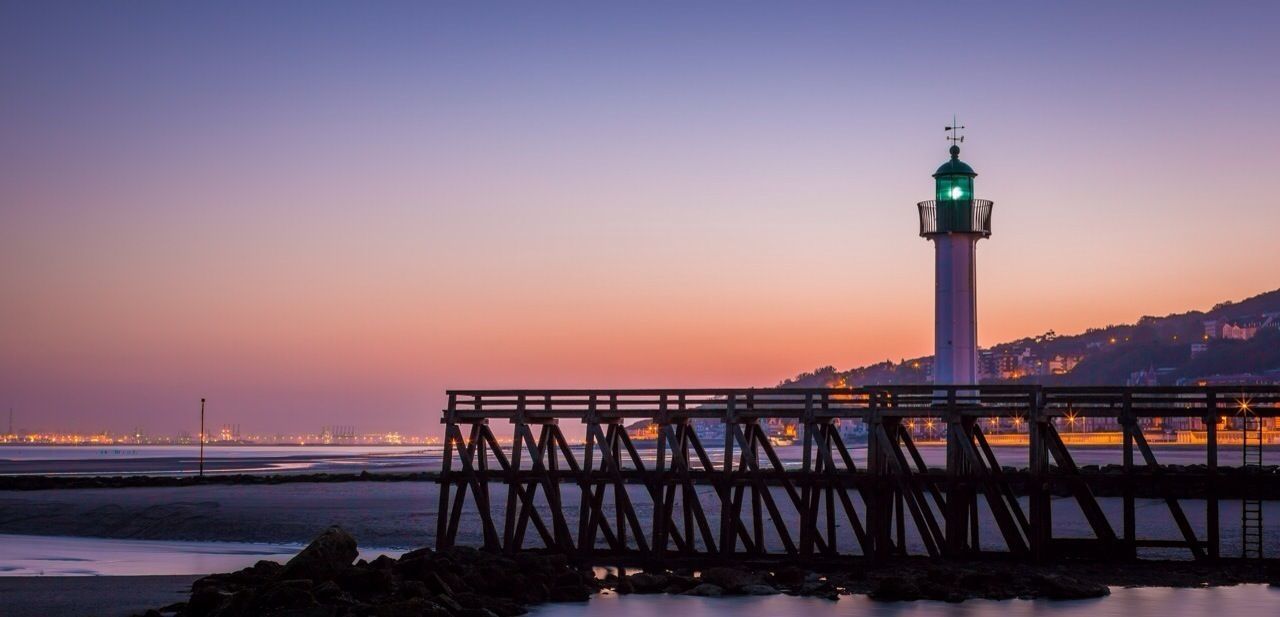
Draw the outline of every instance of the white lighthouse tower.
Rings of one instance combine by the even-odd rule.
[[[919,203],[920,235],[935,244],[935,351],[933,369],[933,383],[941,385],[976,385],[978,381],[976,298],[976,247],[978,240],[990,236],[992,201],[974,199],[973,180],[977,174],[969,165],[959,160],[959,144],[964,138],[957,133],[962,127],[954,124],[946,128],[950,133],[950,159],[934,173],[936,199]]]

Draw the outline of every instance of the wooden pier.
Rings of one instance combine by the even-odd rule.
[[[1074,557],[1133,559],[1145,548],[1177,549],[1201,561],[1238,556],[1222,554],[1221,502],[1278,494],[1280,478],[1271,467],[1242,465],[1238,446],[1228,455],[1218,447],[1223,418],[1248,415],[1253,423],[1280,415],[1280,386],[1204,387],[918,386],[818,389],[556,390],[450,391],[442,420],[446,427],[436,541],[441,548],[456,544],[464,517],[480,528],[483,545],[492,550],[550,549],[591,561],[654,563],[676,560],[888,558],[912,553],[949,558],[999,557],[1046,562]],[[1109,418],[1122,432],[1121,462],[1108,473],[1082,471],[1058,430],[1080,418]],[[1144,437],[1144,427],[1157,418],[1192,418],[1206,434],[1204,445],[1177,447],[1204,452],[1204,465],[1181,466],[1173,476]],[[1001,464],[982,427],[991,417],[1025,429],[1029,436],[1022,466]],[[1161,499],[1176,528],[1173,536],[1148,537],[1136,511],[1139,495]],[[945,466],[928,466],[907,425],[927,421],[945,436]],[[1085,537],[1061,537],[1055,533],[1053,499],[1062,495],[1089,527]],[[800,460],[783,461],[770,431],[780,425],[793,426]],[[625,430],[626,422],[650,419],[657,427],[657,443],[639,449]],[[848,428],[864,426],[866,464],[855,464]],[[1108,518],[1096,495],[1101,489],[1122,500],[1121,513]],[[586,444],[570,443],[560,427],[562,420],[583,424]],[[498,439],[491,422],[509,423],[512,439]],[[1204,509],[1203,516],[1188,516],[1188,499]]]

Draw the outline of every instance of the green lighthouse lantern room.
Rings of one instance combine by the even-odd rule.
[[[953,132],[953,136],[948,138],[953,141],[949,151],[950,159],[941,165],[933,175],[935,182],[935,199],[919,203],[920,217],[920,236],[930,237],[941,234],[975,234],[987,238],[990,234],[992,202],[974,198],[974,179],[977,174],[971,166],[959,159],[960,149],[957,143],[964,137],[954,137],[954,129],[959,128],[953,126],[946,129]]]
[[[973,199],[973,178],[977,175],[972,168],[958,158],[960,148],[956,145],[952,145],[950,149],[951,159],[940,166],[934,174],[936,189],[936,201],[941,202],[957,202]]]

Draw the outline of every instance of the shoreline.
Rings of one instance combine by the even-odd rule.
[[[1261,561],[1225,559],[1214,562],[1175,561],[1158,559],[1115,562],[1073,561],[1038,565],[1002,559],[952,560],[923,557],[898,557],[878,562],[856,557],[817,563],[802,560],[754,561],[747,557],[727,561],[667,562],[664,568],[646,569],[576,561],[555,553],[528,551],[507,555],[463,547],[442,550],[416,549],[395,557],[370,557],[378,550],[358,550],[354,538],[333,527],[296,553],[276,556],[237,571],[206,575],[0,576],[0,592],[6,596],[6,615],[80,615],[89,601],[105,615],[137,615],[153,609],[167,615],[207,615],[186,609],[186,602],[282,602],[294,608],[316,607],[441,609],[452,615],[471,615],[482,608],[502,617],[548,602],[581,602],[609,595],[658,595],[708,597],[793,596],[830,600],[861,596],[874,602],[929,601],[955,603],[970,600],[1068,600],[1106,597],[1115,589],[1181,588],[1192,589],[1266,584],[1280,591],[1280,558]],[[335,536],[351,539],[341,550],[333,550]]]
[[[357,540],[339,527],[330,527],[284,564],[264,560],[239,571],[209,575],[194,581],[189,601],[168,608],[181,617],[221,614],[320,611],[330,614],[415,614],[514,617],[540,604],[589,601],[607,591],[623,595],[663,594],[702,597],[791,595],[837,600],[845,595],[864,595],[877,602],[932,600],[953,603],[974,599],[1000,600],[1017,599],[1076,600],[1107,597],[1113,587],[1216,587],[1258,583],[1280,588],[1280,561],[1219,561],[1212,563],[1157,561],[1094,562],[1082,561],[1043,565],[1003,561],[947,560],[915,557],[873,562],[869,560],[826,568],[801,567],[801,559],[755,568],[738,561],[733,567],[704,562],[697,568],[669,569],[657,566],[634,571],[590,565],[559,553],[527,551],[505,554],[461,546],[438,550],[422,547],[395,558],[381,556],[371,561],[357,560]]]

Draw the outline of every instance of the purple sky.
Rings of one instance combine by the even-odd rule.
[[[955,112],[969,128],[963,157],[978,170],[977,192],[996,201],[994,236],[979,249],[980,340],[984,345],[1051,329],[1062,332],[1210,305],[1280,287],[1278,168],[1280,141],[1280,6],[1275,3],[586,3],[3,3],[0,12],[0,411],[12,405],[25,429],[190,430],[199,397],[211,398],[211,423],[237,422],[250,432],[310,430],[338,422],[366,430],[433,431],[445,387],[769,385],[803,370],[927,354],[931,348],[932,247],[916,236],[915,202],[932,196],[930,173],[946,157],[942,127]]]

